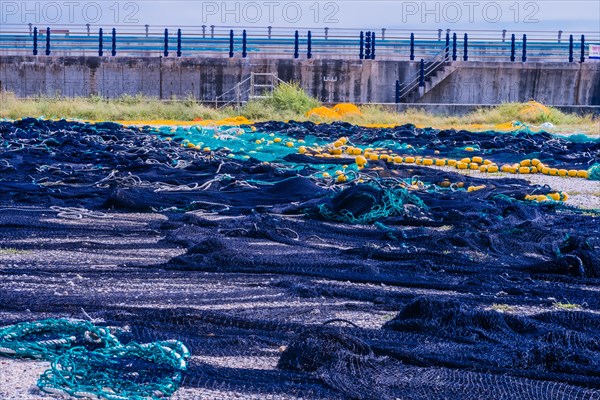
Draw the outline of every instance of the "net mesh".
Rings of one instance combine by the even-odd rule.
[[[51,368],[43,373],[37,384],[42,391],[49,393],[66,394],[77,397],[98,397],[110,400],[137,399],[156,399],[171,395],[176,391],[181,380],[181,372],[186,369],[189,352],[182,343],[175,341],[154,342],[146,344],[140,344],[133,342],[124,345],[106,328],[99,328],[86,321],[74,321],[63,319],[49,319],[39,321],[22,323],[0,329],[0,355],[22,358],[30,358],[51,361]]]
[[[27,119],[0,123],[2,143],[0,150],[0,326],[4,329],[50,321],[71,321],[49,335],[24,340],[31,354],[46,352],[52,368],[40,378],[40,387],[58,387],[73,395],[90,391],[107,399],[120,393],[152,395],[157,388],[179,399],[421,399],[600,399],[600,297],[600,218],[597,211],[576,209],[558,201],[527,202],[525,195],[552,193],[552,188],[507,177],[496,179],[421,166],[374,162],[364,170],[350,165],[343,171],[353,179],[339,183],[334,175],[347,159],[321,159],[298,153],[298,145],[322,145],[343,134],[354,146],[375,147],[378,140],[419,155],[438,150],[463,156],[466,147],[478,147],[494,160],[516,161],[526,154],[574,169],[598,162],[598,141],[571,140],[544,134],[501,134],[422,130],[409,126],[386,129],[359,128],[347,124],[269,123],[248,127],[174,131],[170,129]],[[178,341],[191,350],[184,371],[169,349],[185,358],[183,349],[166,340]],[[119,341],[110,346],[86,341],[86,331]],[[199,135],[206,137],[200,149],[183,144],[186,137],[198,147]],[[30,347],[51,339],[53,346]]]

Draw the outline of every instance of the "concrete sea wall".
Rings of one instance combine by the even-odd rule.
[[[309,93],[324,102],[391,103],[395,101],[395,80],[404,81],[418,74],[418,63],[407,61],[373,60],[305,60],[262,58],[185,58],[72,56],[64,57],[4,56],[0,59],[0,90],[13,92],[19,97],[54,96],[74,97],[95,95],[110,98],[140,94],[165,99],[191,97],[208,103],[231,89],[252,73],[274,73],[284,81],[297,81]],[[457,68],[416,102],[423,103],[482,104],[496,104],[509,101],[526,101],[532,98],[550,105],[581,106],[600,105],[600,63],[552,63],[470,62],[457,62]],[[235,98],[235,91],[230,91],[223,100]]]

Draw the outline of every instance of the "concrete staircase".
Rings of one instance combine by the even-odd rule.
[[[423,97],[452,74],[458,67],[456,62],[448,62],[443,64],[430,75],[425,79],[425,86],[420,88],[422,89],[419,92],[419,98]]]
[[[417,72],[405,79],[400,88],[399,99],[401,103],[415,103],[432,90],[440,83],[450,76],[458,67],[459,63],[455,61],[450,61],[449,56],[446,50],[442,50],[432,58],[424,61],[423,76],[424,86],[420,86],[421,74],[419,62],[417,65]]]

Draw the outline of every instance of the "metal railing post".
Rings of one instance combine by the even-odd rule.
[[[38,55],[38,29],[36,26],[33,30],[33,55],[36,56]]]
[[[229,56],[231,59],[234,55],[234,32],[232,28],[229,33]]]
[[[112,56],[116,56],[116,30],[114,27],[112,30],[112,47],[111,54]]]
[[[164,57],[168,57],[169,53],[168,48],[168,30],[169,29],[165,28],[164,33],[164,52],[163,50]]]
[[[247,31],[244,29],[242,33],[242,57],[245,58],[247,57]]]
[[[310,59],[312,58],[312,34],[310,30],[309,29],[307,36],[307,58]]]
[[[149,37],[149,26],[147,23],[145,26],[145,36],[148,37]]]
[[[88,22],[86,25],[87,36],[89,37],[90,35],[90,25]]]
[[[450,35],[448,31],[446,34],[445,54],[445,61],[449,61],[450,57]]]
[[[513,62],[515,61],[516,57],[516,39],[515,34],[512,34],[511,37],[511,52],[510,61]]]
[[[523,38],[522,53],[522,62],[526,62],[527,58],[527,39],[526,34],[523,34]]]
[[[463,59],[464,61],[468,61],[468,34],[466,33],[464,34],[463,53]]]
[[[98,54],[100,57],[103,56],[103,30],[101,27],[99,30],[99,39],[98,50]]]
[[[299,34],[298,30],[296,30],[294,36],[294,59],[300,58],[299,57]]]
[[[51,31],[49,27],[47,27],[46,32],[46,49],[45,53],[47,57],[48,56],[51,54],[50,45],[50,41],[51,39],[50,34],[51,36]]]
[[[375,53],[376,37],[375,32],[372,32],[371,37],[371,59],[374,60],[375,60]]]
[[[182,55],[182,33],[181,29],[178,29],[177,36],[177,57],[181,57]]]
[[[569,55],[568,59],[571,64],[574,60],[573,54],[574,40],[572,33],[569,38]]]
[[[415,40],[414,33],[411,33],[410,36],[410,59],[412,62],[415,58],[414,54],[415,46]]]
[[[365,59],[370,59],[371,57],[371,53],[370,55],[371,49],[371,32],[369,31],[366,32],[365,41]]]
[[[581,52],[580,61],[582,64],[585,60],[585,35],[582,34],[581,37]]]
[[[453,33],[452,52],[452,60],[455,61],[457,60],[457,36],[455,32]]]
[[[360,40],[359,44],[360,46],[359,55],[359,59],[364,59],[364,32],[362,31],[360,31]]]
[[[267,35],[268,33],[268,39],[271,39],[272,37],[272,26],[268,26],[267,28],[268,30]]]

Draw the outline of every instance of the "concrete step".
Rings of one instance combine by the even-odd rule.
[[[426,94],[447,78],[449,76],[457,69],[457,65],[453,62],[449,62],[444,65],[438,70],[430,76],[431,78],[430,80],[425,82],[425,87],[423,91],[421,91],[419,98],[423,97]]]

